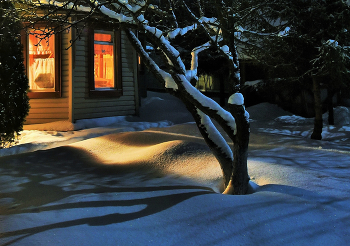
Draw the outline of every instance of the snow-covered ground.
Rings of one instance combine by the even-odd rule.
[[[324,141],[313,141],[308,138],[312,129],[312,120],[294,116],[273,105],[264,103],[246,109],[251,115],[251,136],[248,167],[251,179],[257,185],[253,194],[242,196],[220,195],[221,173],[219,165],[206,146],[185,108],[179,101],[169,95],[150,92],[148,98],[143,100],[140,117],[118,117],[79,121],[75,124],[64,122],[26,127],[17,145],[9,149],[0,150],[0,220],[0,245],[347,245],[350,240],[350,137],[349,112],[347,108],[336,108],[336,126],[324,126]]]

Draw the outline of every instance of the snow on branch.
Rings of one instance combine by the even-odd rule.
[[[138,12],[146,5],[146,1],[140,1],[136,2],[132,5],[127,1],[123,0],[119,0],[111,4],[116,8],[121,10],[117,12],[105,6],[106,2],[100,2],[95,0],[88,3],[95,5],[95,7],[99,9],[101,13],[107,16],[120,22],[134,23],[135,25],[132,14],[134,14]],[[88,6],[78,5],[74,2],[70,1],[64,1],[62,2],[54,0],[39,0],[35,1],[30,1],[37,6],[52,6],[57,7],[74,10],[84,12],[91,12],[92,8]]]
[[[203,51],[207,49],[211,46],[209,42],[206,43],[200,46],[194,48],[191,53],[192,58],[191,63],[191,69],[187,71],[186,72],[186,78],[190,81],[193,79],[198,80],[197,74],[198,64],[198,54]]]
[[[133,2],[136,4],[134,5],[133,6],[128,3],[128,1],[123,0],[119,0],[119,2],[123,4],[128,10],[134,13],[138,12],[140,9],[146,5],[146,2],[144,1]]]
[[[284,37],[288,36],[291,30],[292,29],[288,26],[286,26],[283,30],[276,32],[259,32],[252,30],[247,29],[242,27],[243,26],[237,26],[235,27],[237,35],[235,36],[241,37],[238,39],[242,41],[242,34],[248,34],[256,36],[267,37],[267,36],[274,37]],[[272,26],[277,27],[277,26],[272,25]],[[247,37],[246,40],[249,40]],[[281,25],[280,25],[281,27],[283,26]]]
[[[156,64],[152,58],[150,58],[148,54],[144,49],[141,43],[134,33],[130,30],[126,30],[126,33],[128,37],[132,40],[132,44],[134,45],[136,49],[148,65],[153,72],[156,73],[156,77],[162,81],[166,88],[176,90],[178,89],[177,85],[174,81],[171,75],[163,70]]]
[[[168,33],[167,37],[171,39],[173,39],[177,37],[178,35],[182,36],[189,32],[190,31],[196,30],[197,28],[197,24],[195,24],[185,27],[181,28],[177,28],[174,30]]]
[[[280,31],[278,35],[279,37],[283,37],[288,36],[290,29],[290,27],[286,27],[283,31]]]
[[[202,17],[198,18],[191,10],[184,1],[182,1],[188,13],[198,26],[197,29],[202,28],[210,41],[211,41],[212,45],[216,47],[220,53],[230,61],[228,65],[234,69],[231,70],[235,71],[235,76],[239,82],[240,78],[238,60],[239,59],[234,59],[234,58],[227,44],[222,46],[220,46],[219,42],[225,42],[224,38],[222,34],[222,30],[219,28],[220,24],[216,18],[212,18]],[[211,36],[211,33],[215,33],[215,36]],[[236,49],[235,52],[237,52]]]
[[[204,95],[187,80],[186,75],[178,74],[177,78],[178,77],[181,82],[180,86],[192,97],[193,103],[195,103],[195,106],[205,113],[208,114],[212,114],[209,112],[214,112],[213,118],[217,120],[220,125],[222,125],[219,121],[223,121],[226,123],[230,130],[228,130],[223,127],[226,132],[230,137],[236,134],[236,125],[235,120],[231,114],[220,106],[217,102],[210,98]]]
[[[172,64],[177,64],[179,65],[179,69],[181,69],[181,72],[185,74],[186,73],[186,69],[184,64],[180,56],[180,54],[178,50],[173,46],[171,44],[168,39],[164,36],[162,31],[155,27],[152,27],[146,24],[142,25],[145,31],[146,31],[152,36],[156,38],[161,42],[157,43],[162,47],[160,47],[163,51],[167,51],[165,53],[169,60]]]
[[[133,18],[131,17],[125,16],[124,14],[118,13],[108,8],[103,5],[100,8],[101,13],[102,13],[107,16],[113,19],[115,19],[119,21],[120,22],[133,22]]]
[[[83,12],[91,12],[92,10],[90,7],[81,5],[76,5],[75,3],[67,1],[63,2],[61,2],[54,0],[38,0],[36,1],[28,1],[30,2],[36,6],[51,6],[58,7],[62,8],[75,10]]]
[[[229,47],[226,45],[221,46],[220,48],[231,61],[233,61],[233,57],[231,52],[230,51]]]
[[[177,37],[178,36],[183,36],[189,32],[189,31],[193,31],[199,28],[198,27],[197,23],[192,24],[192,25],[180,28],[176,28],[176,29],[168,33],[167,37],[171,39],[173,39]],[[202,24],[217,24],[217,19],[215,18],[200,17],[202,18],[198,19],[198,22]],[[215,30],[217,29],[215,26]]]
[[[197,20],[201,23],[208,24],[218,24],[217,21],[217,19],[213,17],[212,18],[208,18],[203,16],[204,17],[202,17]]]
[[[228,104],[236,105],[241,106],[245,107],[244,106],[244,98],[242,94],[240,93],[234,93],[234,94],[230,96],[228,100]],[[249,114],[245,109],[244,107],[245,113],[245,117],[248,122],[249,120]]]
[[[242,94],[240,93],[235,93],[229,97],[228,102],[229,104],[240,105],[244,105],[244,98]]]
[[[201,119],[201,123],[205,128],[207,132],[208,136],[209,139],[216,144],[225,155],[233,161],[233,155],[232,151],[226,141],[221,134],[214,125],[211,120],[210,117],[203,113],[201,110],[197,109],[197,112]]]

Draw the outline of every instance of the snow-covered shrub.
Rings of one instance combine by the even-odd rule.
[[[340,106],[334,109],[334,122],[336,126],[340,126],[349,125],[350,123],[350,112],[349,108],[341,106]]]
[[[16,135],[22,129],[24,121],[29,109],[29,104],[27,94],[28,84],[28,80],[24,72],[22,48],[20,41],[20,35],[21,25],[11,1],[0,1],[0,148],[5,147],[13,142]]]

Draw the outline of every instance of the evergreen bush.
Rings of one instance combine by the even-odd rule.
[[[23,124],[29,110],[29,102],[27,94],[28,86],[28,80],[25,74],[25,68],[23,62],[22,46],[20,40],[21,23],[13,5],[10,0],[0,0],[0,149],[10,145],[14,142],[15,138],[23,128]]]

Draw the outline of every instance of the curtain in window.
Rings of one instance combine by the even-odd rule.
[[[113,88],[114,86],[114,72],[115,74],[114,65],[114,61],[113,44],[95,44],[94,47],[94,54],[95,52],[94,60],[94,64],[95,84],[95,88]]]
[[[55,69],[54,62],[54,58],[36,58],[38,59],[33,59],[33,63],[31,64],[30,69],[29,79],[31,82],[30,88],[35,90],[38,89],[54,89],[54,75]]]
[[[30,32],[29,39],[29,79],[30,89],[35,90],[55,89],[55,68],[54,39],[54,35],[49,37],[45,37],[47,30],[34,30]]]

